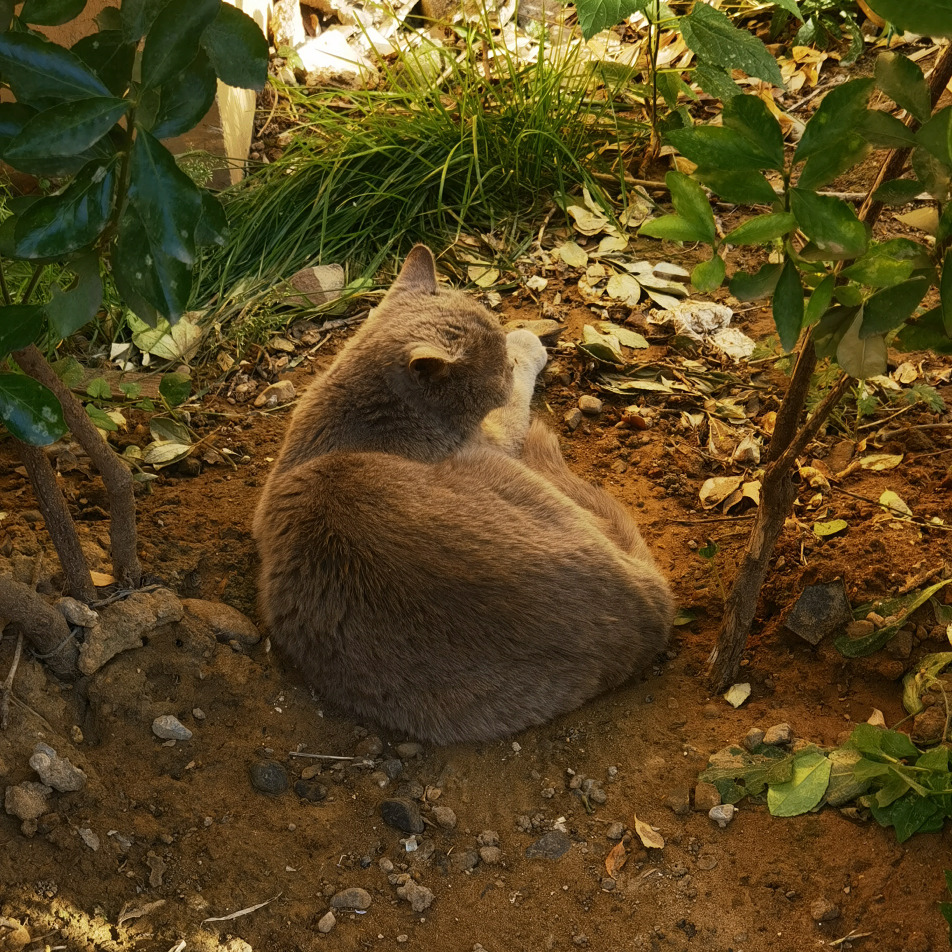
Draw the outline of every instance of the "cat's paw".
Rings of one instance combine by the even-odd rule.
[[[547,363],[548,357],[547,353],[539,338],[529,330],[519,329],[510,332],[507,336],[507,351],[516,366],[529,369],[534,375],[538,375]]]

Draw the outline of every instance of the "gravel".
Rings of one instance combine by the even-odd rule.
[[[155,736],[164,740],[177,740],[186,741],[191,739],[193,735],[192,731],[185,727],[177,718],[169,714],[157,716],[152,723],[152,731]]]
[[[359,887],[350,887],[337,892],[330,898],[330,904],[333,909],[346,909],[365,910],[369,908],[372,902],[372,897],[368,891]]]
[[[382,818],[386,824],[402,832],[410,834],[418,834],[423,832],[425,827],[421,816],[419,806],[410,799],[396,797],[382,801],[379,810]]]
[[[252,786],[260,792],[271,795],[277,795],[287,790],[289,783],[286,768],[276,761],[266,760],[256,762],[250,766],[249,771]]]
[[[549,831],[526,849],[525,854],[530,859],[540,858],[551,859],[558,859],[565,855],[572,846],[572,842],[568,835],[559,831]]]

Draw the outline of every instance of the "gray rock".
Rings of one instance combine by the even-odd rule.
[[[542,836],[525,850],[525,855],[530,858],[558,859],[565,855],[572,846],[572,842],[568,835],[559,831],[550,831]]]
[[[254,400],[254,407],[259,408],[272,408],[290,403],[294,400],[296,393],[293,383],[289,380],[281,380],[266,387]]]
[[[382,770],[389,780],[395,780],[399,777],[403,770],[403,761],[397,758],[388,758],[380,764]]]
[[[678,787],[671,791],[666,798],[666,806],[679,816],[685,816],[691,812],[690,791],[688,787]]]
[[[152,725],[152,731],[154,735],[163,740],[177,740],[186,741],[191,739],[193,735],[191,730],[182,725],[180,721],[172,715],[165,714],[155,718]]]
[[[6,812],[24,821],[36,820],[48,811],[48,799],[53,789],[38,782],[27,781],[15,786],[6,787],[4,804]]]
[[[326,797],[328,792],[327,787],[313,779],[300,779],[294,783],[294,791],[300,798],[309,802],[318,802],[323,801]]]
[[[417,804],[411,800],[400,797],[396,797],[383,801],[380,805],[379,810],[382,818],[386,824],[407,834],[418,834],[423,832],[425,827]]]
[[[423,747],[420,743],[414,742],[404,742],[396,745],[395,750],[398,756],[404,760],[422,755],[423,751]]]
[[[375,735],[371,735],[362,739],[356,746],[354,751],[356,756],[371,759],[378,757],[383,751],[383,743],[379,737]]]
[[[409,878],[403,885],[398,886],[396,892],[399,897],[410,903],[413,912],[422,912],[429,908],[435,898],[434,893],[428,888]]]
[[[499,845],[499,836],[497,832],[493,830],[484,830],[478,835],[477,840],[478,845],[481,846],[493,847]]]
[[[912,653],[914,632],[909,628],[903,628],[894,635],[887,643],[885,647],[886,652],[892,659],[903,660],[908,659]]]
[[[765,741],[765,731],[759,728],[751,728],[744,737],[743,744],[748,751],[752,751]]]
[[[616,821],[609,826],[606,833],[606,837],[611,841],[621,841],[624,837],[626,828],[624,823]]]
[[[478,851],[480,860],[488,865],[495,865],[501,862],[502,858],[502,852],[500,848],[495,846],[483,846]]]
[[[336,925],[336,918],[333,911],[330,910],[322,916],[318,923],[318,931],[323,934],[327,934],[331,932]]]
[[[708,813],[709,818],[716,823],[721,829],[725,828],[733,820],[736,813],[736,809],[733,804],[722,804],[712,808]]]
[[[577,407],[567,411],[564,415],[563,420],[570,431],[574,431],[581,425],[583,418],[582,411]]]
[[[244,646],[253,646],[261,640],[260,632],[249,618],[235,608],[223,603],[207,601],[202,599],[183,599],[181,604],[186,612],[211,629],[216,640],[225,644],[235,641]]]
[[[852,621],[852,613],[844,581],[840,578],[829,582],[807,586],[784,620],[785,626],[812,645],[816,645],[828,634],[843,627]]]
[[[704,782],[700,782],[695,786],[694,795],[694,807],[695,811],[708,813],[712,808],[721,804],[721,797],[716,787],[712,784]]]
[[[364,910],[368,909],[372,902],[372,897],[368,891],[359,887],[350,887],[338,892],[331,898],[330,903],[331,907],[337,909],[349,909]]]
[[[582,413],[588,416],[596,416],[601,413],[603,406],[603,402],[597,397],[590,395],[582,395],[578,402],[578,406]]]
[[[433,816],[439,826],[444,829],[451,830],[455,828],[457,824],[457,818],[455,813],[449,806],[437,806],[433,808]]]
[[[449,865],[452,870],[459,873],[466,872],[473,869],[479,864],[480,856],[476,850],[465,850],[461,851],[455,851],[449,855],[448,860]]]
[[[764,743],[768,745],[783,746],[787,746],[791,744],[794,738],[794,734],[790,725],[784,722],[771,727],[765,732]]]
[[[275,761],[266,760],[253,763],[249,769],[250,780],[253,788],[265,794],[276,795],[284,792],[288,787],[289,783],[287,773],[283,765]]]
[[[95,852],[100,848],[100,840],[97,834],[90,828],[80,828],[76,831],[87,847],[88,847]]]
[[[811,903],[810,910],[811,918],[817,923],[829,922],[838,919],[841,913],[839,907],[825,898],[820,898]]]
[[[92,627],[99,622],[99,614],[84,603],[71,597],[61,597],[53,605],[63,616],[69,624],[88,628]]]
[[[42,783],[59,792],[71,792],[81,790],[87,781],[87,776],[84,771],[76,767],[67,759],[60,757],[55,750],[45,744],[40,743],[35,746],[33,755],[30,757],[29,764],[38,774]]]

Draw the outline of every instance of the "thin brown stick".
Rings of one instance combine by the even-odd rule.
[[[21,629],[17,634],[17,640],[12,663],[6,678],[0,688],[0,730],[6,730],[9,722],[9,706],[13,683],[21,656],[23,641],[23,634]]]
[[[52,391],[62,405],[65,420],[71,431],[83,447],[103,479],[109,499],[111,551],[114,573],[125,586],[137,586],[141,578],[141,569],[136,550],[135,502],[131,472],[103,439],[81,405],[57,376],[35,345],[30,346],[13,354],[16,363],[28,374]]]
[[[27,471],[36,500],[64,571],[68,593],[75,598],[88,603],[95,598],[95,591],[87,564],[81,548],[74,523],[49,461],[44,451],[40,448],[16,441],[16,447]]]

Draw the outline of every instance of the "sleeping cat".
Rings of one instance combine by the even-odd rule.
[[[388,294],[325,373],[304,393],[255,513],[254,533],[261,557],[260,604],[274,642],[302,672],[321,697],[342,711],[412,737],[443,743],[496,738],[548,720],[629,679],[666,644],[673,616],[672,598],[628,512],[609,495],[576,477],[567,469],[554,435],[529,413],[532,390],[547,357],[537,337],[524,330],[505,335],[494,316],[461,292],[438,290],[433,255],[425,246],[415,246]]]

